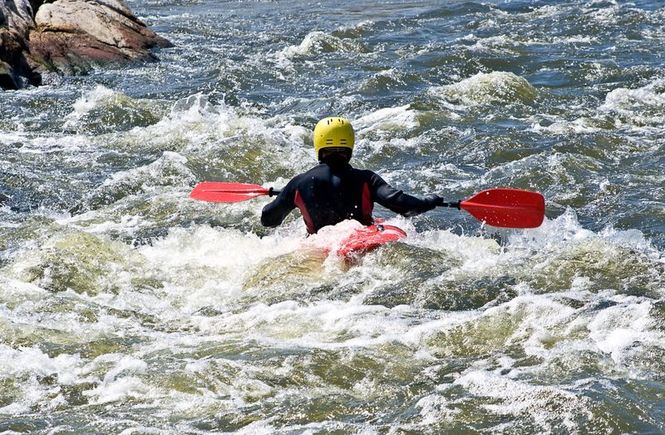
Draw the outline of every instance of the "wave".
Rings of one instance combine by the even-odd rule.
[[[100,134],[128,130],[135,127],[142,127],[155,124],[164,116],[163,105],[159,102],[146,99],[134,99],[120,92],[115,91],[98,84],[95,88],[86,92],[74,102],[72,111],[65,117],[64,130],[70,132],[77,132],[89,134]]]
[[[381,71],[364,81],[361,86],[361,91],[365,94],[373,94],[393,91],[393,90],[407,87],[411,81],[417,80],[417,76],[413,75],[411,76],[402,73],[392,68],[390,69]]]
[[[87,205],[94,208],[115,203],[121,199],[138,193],[150,196],[161,191],[165,187],[179,186],[184,187],[193,185],[196,181],[194,174],[187,166],[187,158],[173,152],[165,152],[160,158],[145,166],[125,171],[116,172],[88,195],[86,199]]]
[[[303,59],[308,59],[331,53],[362,53],[366,51],[365,47],[358,41],[353,39],[338,37],[322,31],[314,31],[307,34],[303,39],[300,44],[288,46],[275,54],[275,61],[280,68],[287,69],[292,68],[293,62]]]
[[[418,112],[410,108],[410,105],[380,109],[358,118],[354,119],[353,123],[356,130],[360,135],[365,135],[371,132],[382,131],[394,132],[400,130],[408,130],[413,129],[419,126],[418,116]]]
[[[618,88],[611,91],[606,95],[604,104],[598,109],[602,113],[606,113],[616,116],[615,123],[620,128],[624,123],[630,127],[652,127],[660,129],[665,121],[665,116],[663,112],[665,108],[665,80],[659,79],[642,87],[634,89]]]
[[[509,72],[492,72],[490,73],[480,73],[454,84],[432,88],[428,91],[431,95],[449,103],[469,107],[492,104],[507,103],[521,103],[528,104],[533,102],[538,96],[538,91],[523,78]]]

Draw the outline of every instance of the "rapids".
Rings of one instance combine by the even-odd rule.
[[[344,1],[331,5],[300,1],[276,2],[129,0],[130,8],[176,47],[157,52],[162,61],[121,69],[96,70],[86,76],[52,77],[46,86],[0,93],[0,193],[9,199],[0,205],[0,433],[367,433],[663,433],[665,422],[665,8],[656,0],[382,2]],[[259,217],[268,197],[230,205],[191,201],[187,194],[199,180],[238,181],[278,187],[313,165],[311,131],[318,118],[339,113],[352,119],[358,136],[353,164],[377,171],[390,183],[414,194],[439,193],[447,199],[465,198],[482,189],[505,186],[541,191],[547,199],[547,221],[537,230],[498,230],[483,226],[465,213],[444,209],[406,220],[378,206],[374,213],[408,232],[408,238],[371,253],[350,267],[320,248],[336,244],[353,223],[343,223],[305,240],[305,226],[296,212],[278,229],[261,228]]]

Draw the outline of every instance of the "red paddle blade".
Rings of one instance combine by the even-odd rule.
[[[204,201],[230,203],[239,202],[254,198],[258,196],[267,195],[270,190],[259,185],[241,183],[219,182],[203,182],[196,185],[190,194],[191,198]]]
[[[540,193],[525,190],[505,188],[497,188],[479,192],[470,199],[460,203],[460,207],[478,219],[491,226],[507,228],[536,228],[542,224],[544,217],[545,205],[544,198]]]

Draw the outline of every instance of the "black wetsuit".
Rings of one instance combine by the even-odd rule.
[[[382,178],[372,171],[355,169],[347,163],[331,165],[322,163],[310,170],[293,178],[279,194],[275,200],[264,207],[262,212],[261,221],[264,226],[273,227],[281,224],[285,217],[297,206],[300,210],[310,234],[316,233],[322,227],[336,224],[347,219],[354,219],[365,225],[370,225],[373,221],[372,213],[374,202],[404,216],[412,216],[431,210],[443,201],[439,196],[431,195],[424,199],[420,199],[393,188],[385,182]]]

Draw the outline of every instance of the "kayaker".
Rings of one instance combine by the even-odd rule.
[[[313,234],[323,227],[329,225],[334,225],[346,219],[354,219],[365,225],[371,225],[373,221],[372,213],[375,202],[403,216],[414,216],[433,209],[437,206],[443,204],[443,199],[437,195],[428,195],[423,199],[406,194],[392,187],[373,171],[356,169],[349,164],[354,146],[354,130],[349,120],[339,117],[327,117],[318,122],[314,130],[314,149],[320,164],[308,171],[293,178],[272,202],[266,205],[262,210],[261,221],[264,226],[271,227],[280,225],[288,214],[296,207],[300,210],[309,234]]]

